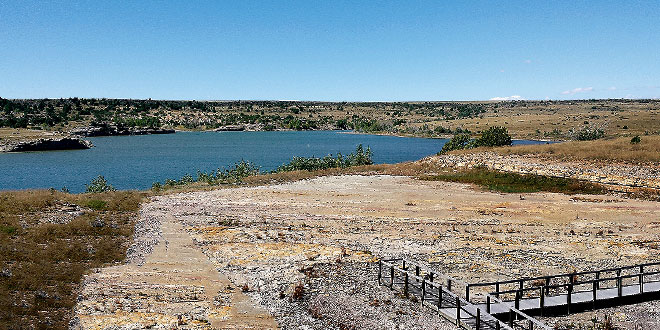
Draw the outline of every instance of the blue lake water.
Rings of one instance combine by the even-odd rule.
[[[333,131],[279,131],[275,132],[182,132],[166,135],[123,136],[89,138],[95,145],[93,149],[82,150],[17,153],[0,154],[0,190],[12,190],[34,188],[59,188],[66,187],[72,192],[82,192],[90,181],[101,174],[117,189],[148,189],[156,181],[163,181],[168,178],[177,179],[186,174],[195,175],[198,170],[207,171],[230,166],[241,160],[249,160],[267,171],[287,162],[294,156],[319,157],[340,152],[345,155],[353,152],[358,144],[372,148],[374,163],[393,163],[416,160],[438,152],[447,140],[355,134]],[[515,141],[514,144],[541,143],[534,141]]]

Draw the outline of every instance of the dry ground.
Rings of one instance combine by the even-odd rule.
[[[448,328],[452,326],[376,284],[373,260],[389,256],[408,256],[431,265],[442,272],[469,282],[590,269],[660,260],[658,245],[660,238],[660,208],[657,202],[624,199],[613,196],[572,196],[552,193],[504,194],[476,190],[470,185],[417,180],[407,177],[384,175],[344,175],[323,177],[285,184],[176,194],[159,197],[143,208],[142,219],[156,217],[171,219],[171,226],[178,226],[192,237],[190,248],[203,252],[208,259],[200,261],[200,265],[210,261],[222,276],[227,276],[233,288],[241,288],[256,306],[268,312],[281,328]],[[128,312],[138,312],[137,308],[104,304],[108,296],[86,295],[78,306],[104,305],[104,309],[97,310],[78,308],[78,314],[92,324],[110,325]],[[143,283],[132,278],[131,272],[119,272],[115,269],[103,269],[85,282],[91,285],[85,289],[110,287],[115,283]],[[617,322],[627,327],[638,322],[648,328],[658,326],[658,319],[650,314],[658,307],[652,303],[639,306],[636,313],[619,316]],[[131,295],[142,295],[141,304],[157,301],[159,295],[137,286],[131,288]],[[181,274],[171,273],[170,282],[205,287]],[[232,309],[231,293],[213,299]],[[175,318],[177,311],[159,309]],[[162,253],[162,239],[153,254]],[[579,321],[581,317],[572,317],[566,322]],[[210,319],[209,314],[200,313],[200,318]],[[178,312],[185,318],[193,314]],[[193,301],[191,306],[204,302]]]

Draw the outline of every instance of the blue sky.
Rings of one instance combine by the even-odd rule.
[[[86,97],[176,99],[273,99],[351,101],[456,100],[485,100],[495,98],[553,99],[608,98],[660,98],[660,1],[276,1],[4,1],[0,0],[0,96],[5,98]]]

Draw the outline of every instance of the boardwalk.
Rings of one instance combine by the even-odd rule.
[[[530,315],[546,315],[569,314],[577,312],[646,301],[660,298],[660,282],[659,273],[660,263],[649,263],[640,265],[629,266],[592,271],[570,273],[540,277],[519,279],[487,283],[476,283],[467,285],[465,293],[466,299],[473,302],[480,301],[477,305],[485,308],[495,315],[506,313],[506,308],[488,305],[488,300],[474,295],[475,289],[481,289],[482,296],[484,290]]]
[[[380,261],[378,279],[380,284],[403,290],[404,295],[418,299],[422,305],[433,309],[449,320],[464,328],[473,329],[549,329],[546,325],[533,318],[536,315],[562,315],[601,308],[641,302],[660,298],[660,263],[652,263],[592,271],[571,273],[532,278],[525,278],[485,283],[477,283],[467,284],[433,271],[412,261],[404,259],[387,259]]]

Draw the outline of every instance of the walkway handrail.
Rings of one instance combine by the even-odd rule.
[[[536,291],[542,287],[547,293],[549,289],[567,288],[565,289],[572,291],[575,286],[590,284],[594,285],[599,289],[601,282],[614,281],[618,282],[616,287],[621,287],[623,279],[633,278],[637,278],[640,287],[644,285],[644,277],[654,275],[660,274],[660,271],[647,271],[648,267],[660,265],[660,261],[648,263],[600,270],[560,274],[535,277],[529,277],[511,280],[489,282],[471,283],[466,285],[466,297],[469,301],[471,288],[482,287],[495,286],[495,291],[492,293],[497,296],[501,294],[522,293],[529,291]],[[500,290],[500,285],[519,284],[519,288],[506,290]],[[533,281],[540,281],[544,282],[540,285],[535,285],[525,288],[523,283]],[[615,272],[616,276],[601,278],[600,273],[610,273]],[[591,274],[595,275],[595,279],[577,279],[581,276]],[[638,269],[639,271],[632,274],[620,274],[625,270],[630,270],[633,269]],[[568,279],[567,283],[550,283],[554,279]]]
[[[573,276],[578,276],[590,274],[613,272],[642,267],[653,266],[660,265],[660,262],[653,262],[649,263],[613,268],[609,268],[600,270],[588,271],[577,272],[543,276],[533,277],[527,277],[511,280],[507,280],[490,282],[470,283],[469,285],[473,287],[482,286],[487,286],[499,284],[511,284],[516,283],[522,281],[531,281],[544,279],[549,278],[557,278]]]
[[[408,286],[414,287],[421,290],[425,295],[425,286],[430,286],[438,288],[456,300],[457,308],[461,311],[457,311],[457,322],[460,321],[460,316],[461,312],[465,313],[478,321],[480,318],[481,308],[474,305],[469,301],[469,284],[456,279],[452,277],[434,272],[425,266],[413,261],[403,258],[393,258],[379,260],[379,284],[382,277],[383,265],[390,269],[393,276],[395,271],[406,274],[405,288],[405,292],[408,293]],[[503,301],[498,298],[486,293],[489,304],[483,314],[493,317],[497,322],[496,327],[488,326],[497,329],[513,329],[517,326],[528,329],[513,323],[514,318],[528,320],[530,328],[550,330],[551,328],[508,303]],[[490,299],[505,306],[509,309],[510,320],[508,325],[490,314]],[[462,298],[451,290],[451,283],[453,282],[466,287],[466,299]],[[437,277],[447,280],[448,285],[447,290],[443,290],[442,286],[432,280]],[[467,309],[462,307],[461,304],[470,305],[475,307],[477,315],[473,314]],[[421,288],[408,281],[411,279],[423,284]],[[410,274],[407,266],[412,266],[415,270],[415,274]],[[404,265],[400,268],[393,264],[400,261]],[[426,272],[426,276],[419,276],[422,272]],[[390,280],[394,283],[394,277]],[[424,303],[424,297],[422,297],[422,303]],[[433,292],[429,293],[434,296]],[[430,275],[431,279],[427,279]],[[439,296],[438,299],[443,299]]]

